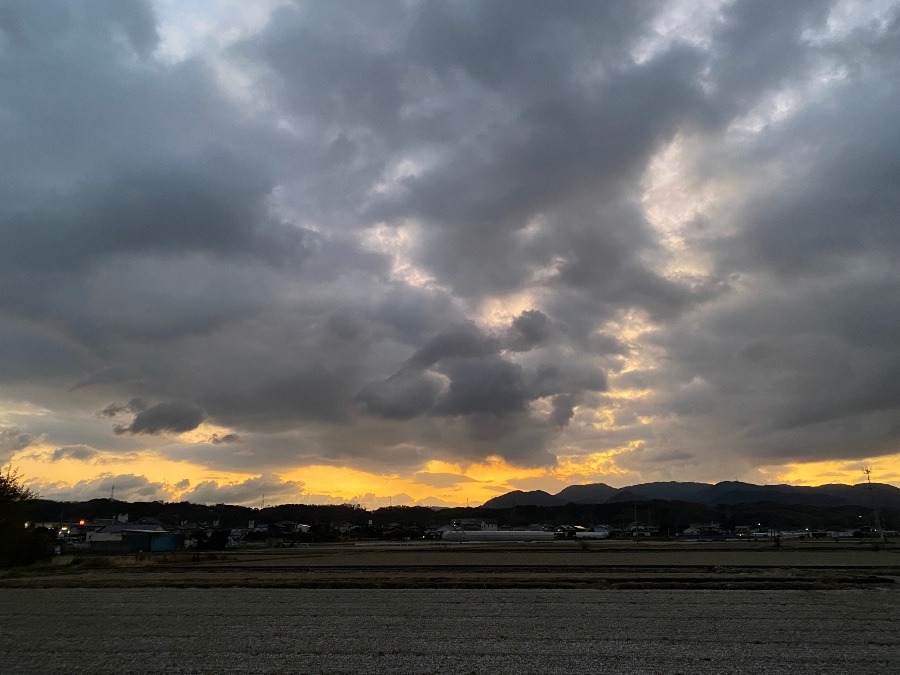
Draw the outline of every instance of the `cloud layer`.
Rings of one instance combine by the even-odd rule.
[[[552,468],[604,454],[641,478],[726,479],[764,465],[884,456],[900,453],[900,330],[897,214],[900,210],[900,9],[897,2],[556,2],[267,3],[243,10],[199,10],[137,1],[125,3],[11,2],[0,9],[0,144],[0,393],[5,402],[0,450],[7,459],[41,436],[54,446],[54,460],[133,451],[145,442],[171,460],[261,477],[316,463],[411,476],[433,461]],[[213,499],[212,485],[194,483],[194,497]],[[190,437],[212,424],[206,443]],[[16,414],[26,402],[42,414]]]

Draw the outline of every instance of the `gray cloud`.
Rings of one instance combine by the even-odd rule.
[[[13,454],[30,446],[40,440],[36,435],[22,431],[18,426],[6,426],[0,426],[0,465],[4,464]]]
[[[433,365],[442,359],[451,358],[482,357],[496,352],[499,346],[496,340],[486,335],[472,321],[462,324],[452,325],[430,340],[411,357],[408,365],[413,368],[425,368]]]
[[[20,431],[22,430],[15,426],[4,426],[0,428],[0,442],[5,450],[16,450],[23,449],[34,443],[37,439],[34,435]]]
[[[527,351],[548,341],[552,333],[552,325],[547,315],[538,310],[525,310],[517,317],[513,321],[507,332],[505,344],[508,349],[519,352]]]
[[[195,406],[187,403],[173,402],[175,403],[160,403],[138,411],[130,424],[126,425],[117,425],[113,428],[116,434],[140,434],[181,433],[193,430],[201,424],[204,418],[202,411]]]
[[[714,44],[710,76],[715,84],[717,101],[726,108],[727,113],[738,114],[755,104],[760,94],[780,87],[793,80],[806,77],[816,64],[816,54],[803,39],[803,32],[820,29],[829,16],[830,4],[808,0],[781,4],[774,0],[750,3],[732,3],[723,7],[723,20],[714,34]]]
[[[408,419],[424,414],[432,409],[446,385],[436,373],[416,372],[409,370],[402,370],[383,382],[370,384],[363,388],[357,398],[365,404],[367,412],[387,418]]]
[[[194,486],[181,496],[183,500],[198,503],[214,504],[219,503],[257,505],[264,499],[269,503],[300,503],[303,490],[303,483],[299,481],[283,481],[273,475],[261,475],[235,484],[221,484],[215,481],[204,481]]]
[[[502,339],[491,336],[471,322],[450,326],[428,341],[389,378],[365,386],[357,396],[368,414],[384,418],[404,420],[438,418],[460,419],[465,430],[463,442],[471,447],[455,451],[465,456],[475,447],[494,446],[489,452],[520,462],[545,461],[551,457],[546,446],[553,439],[550,430],[560,430],[568,424],[582,392],[606,389],[604,373],[594,365],[568,360],[557,361],[558,357],[546,349],[535,349],[549,343],[553,334],[551,320],[541,312],[532,310],[521,313],[502,333]],[[547,421],[529,411],[530,402],[552,396],[553,413]],[[519,363],[503,356],[504,346],[513,352],[535,352]]]
[[[73,446],[65,446],[55,449],[51,454],[51,461],[57,461],[68,458],[80,460],[86,460],[94,458],[98,454],[98,450],[89,446],[83,445],[77,445]]]
[[[75,391],[83,388],[107,385],[120,384],[126,382],[128,378],[127,368],[121,365],[115,364],[100,369],[83,378],[71,387],[69,391]]]
[[[574,415],[576,405],[580,402],[578,396],[570,394],[558,394],[552,398],[552,411],[550,417],[550,423],[554,426],[559,427],[563,427],[567,425]]]
[[[790,167],[801,180],[794,191],[774,190],[770,201],[760,201],[746,209],[747,223],[734,238],[722,242],[723,258],[730,263],[738,255],[746,266],[769,268],[781,276],[830,273],[836,267],[855,264],[857,256],[874,257],[876,250],[895,251],[900,240],[893,223],[900,201],[897,174],[900,167],[900,129],[885,111],[900,104],[900,94],[895,87],[867,95],[858,82],[849,82],[837,88],[836,96],[846,100],[835,110],[814,110],[800,116],[785,128],[773,131],[771,140],[799,150],[804,147],[804,159]]]
[[[99,414],[105,417],[114,417],[123,413],[137,414],[146,410],[149,406],[145,399],[135,397],[125,404],[110,404],[101,410]]]
[[[81,480],[69,485],[60,483],[42,484],[38,485],[40,494],[46,499],[53,499],[59,501],[86,501],[92,499],[107,497],[113,494],[118,501],[163,501],[172,497],[169,487],[163,483],[150,481],[146,477],[133,474],[115,474],[105,473],[91,479]]]
[[[447,371],[451,383],[446,393],[437,403],[438,413],[450,415],[460,415],[476,413],[491,413],[497,415],[524,411],[526,400],[524,374],[519,366],[499,358],[489,360],[459,359],[448,364]]]
[[[209,440],[209,442],[215,445],[233,443],[240,443],[242,439],[240,435],[233,433],[221,434],[223,435],[216,434],[212,434]]]

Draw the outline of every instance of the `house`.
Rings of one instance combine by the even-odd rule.
[[[720,523],[711,522],[709,523],[691,523],[686,529],[681,532],[681,536],[687,539],[710,541],[724,540],[729,533],[723,530]]]
[[[87,533],[86,542],[90,550],[99,552],[118,553],[153,552],[172,551],[181,549],[183,545],[183,538],[180,532],[168,531],[157,522],[146,522],[130,523],[121,521],[102,528],[96,531]]]
[[[645,525],[637,523],[632,523],[625,528],[624,532],[626,537],[629,537],[635,539],[647,538],[657,536],[659,532],[658,526],[650,525]]]
[[[455,529],[459,529],[467,531],[498,531],[498,522],[493,519],[469,518],[464,518],[453,522]]]
[[[274,531],[281,534],[287,534],[308,533],[312,529],[310,525],[298,523],[293,521],[284,520],[275,523],[269,527],[269,531]]]

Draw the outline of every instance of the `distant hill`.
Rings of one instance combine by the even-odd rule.
[[[669,482],[659,482],[639,484],[625,488],[614,495],[614,500],[618,502],[625,501],[635,501],[634,495],[640,495],[639,500],[649,500],[656,499],[702,503],[708,502],[703,497],[711,486],[705,483],[667,481]]]
[[[557,496],[551,495],[543,490],[527,491],[516,490],[494,498],[484,503],[483,508],[500,509],[504,509],[519,506],[558,506],[565,505],[568,501]]]
[[[558,493],[556,497],[562,499],[566,503],[606,503],[610,497],[621,490],[602,483],[595,484],[575,485],[567,487]]]
[[[668,481],[639,484],[618,489],[602,483],[569,486],[555,495],[540,490],[530,491],[514,491],[491,499],[484,504],[485,508],[500,509],[518,506],[552,506],[570,503],[581,504],[608,504],[637,501],[666,500],[712,505],[719,504],[732,505],[759,502],[823,507],[858,506],[886,508],[900,508],[900,488],[885,484],[831,484],[813,487],[785,485],[758,485],[736,481],[724,481],[716,484]]]
[[[639,501],[648,501],[649,499],[646,495],[628,488],[625,488],[618,491],[608,499],[606,503],[617,503]]]

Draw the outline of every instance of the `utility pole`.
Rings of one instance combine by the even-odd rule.
[[[883,541],[884,538],[884,531],[881,525],[880,518],[874,487],[871,481],[871,470],[869,466],[865,466],[863,470],[867,477],[867,482],[870,495],[871,503],[873,510],[873,517],[876,533]]]

